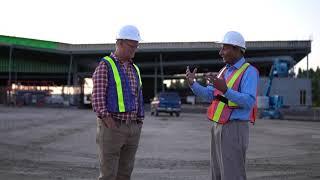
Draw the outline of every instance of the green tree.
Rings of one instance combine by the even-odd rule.
[[[316,70],[310,69],[309,70],[309,77],[311,81],[312,87],[312,98],[313,106],[320,106],[320,69],[318,66]],[[306,78],[307,76],[308,71],[307,70],[303,70],[300,68],[299,68],[297,77],[300,78]]]

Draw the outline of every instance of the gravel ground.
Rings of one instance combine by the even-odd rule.
[[[95,115],[91,110],[83,110],[68,108],[36,108],[30,107],[16,108],[0,106],[0,180],[52,180],[56,179],[81,180],[97,179],[98,173],[98,163],[95,139],[96,126]],[[182,113],[180,117],[171,117],[163,113],[158,117],[149,116],[147,112],[133,174],[132,180],[169,180],[173,179],[182,180],[209,180],[209,122],[205,120],[205,115],[197,113]],[[247,158],[247,172],[249,180],[280,179],[290,179],[297,180],[320,179],[320,122],[276,120],[258,120],[256,124],[250,128],[250,143]]]

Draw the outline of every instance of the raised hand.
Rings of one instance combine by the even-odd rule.
[[[196,77],[195,78],[196,71],[197,73],[197,68],[193,68],[195,69],[191,72],[189,68],[189,66],[187,66],[186,72],[186,76],[187,82],[190,84],[188,85],[192,85],[193,84]]]
[[[213,83],[212,83],[214,78],[216,78],[216,74],[212,72],[208,72],[204,74],[204,77],[208,85],[213,85]]]
[[[212,83],[214,87],[223,93],[224,93],[226,92],[228,88],[224,78],[222,77],[217,77],[213,78],[213,79]]]

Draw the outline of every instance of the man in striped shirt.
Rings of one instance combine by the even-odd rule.
[[[97,117],[97,139],[98,151],[100,162],[100,173],[99,180],[129,180],[133,169],[135,157],[139,142],[144,115],[143,104],[141,75],[138,67],[133,63],[133,59],[140,40],[140,35],[138,29],[130,24],[121,28],[117,36],[116,46],[116,50],[109,56],[104,57],[100,62],[93,75],[93,82],[92,105]]]

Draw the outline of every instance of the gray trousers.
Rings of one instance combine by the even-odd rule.
[[[96,140],[98,147],[98,152],[100,163],[100,173],[99,180],[130,180],[134,165],[135,157],[137,150],[140,138],[142,124],[138,124],[134,121],[131,123],[126,124],[125,122],[121,123],[121,121],[116,121],[117,128],[113,129],[107,128],[101,119],[97,119],[97,135]]]
[[[211,132],[211,158],[210,165],[212,180],[246,180],[246,168],[245,170],[246,155],[249,139],[249,123],[245,121],[230,121],[224,125],[216,123],[212,123]]]

